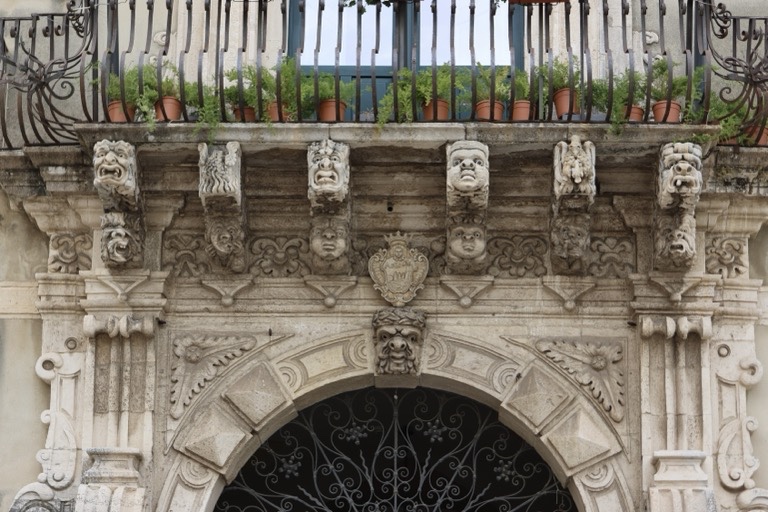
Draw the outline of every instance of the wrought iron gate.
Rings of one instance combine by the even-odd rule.
[[[334,511],[388,512],[392,511],[553,512],[578,510],[569,492],[560,485],[548,466],[530,446],[499,422],[494,411],[464,397],[422,388],[407,390],[375,389],[371,388],[335,396],[301,411],[298,417],[269,438],[246,464],[233,482],[223,492],[214,510],[232,512],[281,511],[287,512]]]

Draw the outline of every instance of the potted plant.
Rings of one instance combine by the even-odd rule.
[[[212,85],[202,84],[202,86],[195,82],[187,82],[184,87],[184,100],[186,105],[195,109],[194,115],[196,120],[196,133],[204,128],[208,129],[209,137],[212,141],[214,135],[222,120],[222,113],[219,94],[216,86]]]
[[[134,121],[136,109],[139,100],[138,87],[139,69],[135,66],[126,66],[121,75],[110,73],[106,87],[106,93],[108,102],[107,111],[109,121],[114,123]],[[123,98],[123,91],[126,93]]]
[[[512,120],[529,120],[532,118],[533,110],[531,107],[530,94],[530,83],[528,75],[523,69],[515,69],[514,84],[515,99],[512,110]]]
[[[436,68],[433,84],[433,71],[431,67],[420,70],[416,77],[416,90],[418,98],[422,106],[423,116],[424,121],[441,120],[447,120],[450,116],[450,104],[451,92],[455,89],[462,90],[466,85],[465,74],[458,70],[451,77],[451,67],[449,63],[445,63]],[[432,97],[435,92],[437,97]]]
[[[491,68],[477,64],[475,116],[476,120],[491,120],[491,84],[494,83],[494,93],[493,120],[502,120],[505,103],[509,98],[512,85],[510,79],[510,68],[507,66],[502,66],[496,67],[494,77],[491,76]]]
[[[645,110],[638,101],[645,97],[646,83],[645,75],[638,71],[623,73],[617,76],[614,86],[612,120],[615,122],[640,122],[644,119]],[[630,86],[633,86],[632,96],[630,99]]]
[[[299,78],[299,70],[294,57],[285,57],[280,64],[272,68],[274,75],[267,72],[262,72],[262,83],[263,99],[267,104],[266,114],[269,121],[277,122],[293,121],[296,117],[298,110],[299,95],[297,93],[297,78]],[[278,108],[278,75],[280,84],[279,91],[280,108]],[[303,113],[307,111],[303,109]]]
[[[410,69],[406,68],[400,68],[396,74],[396,79],[388,85],[385,93],[378,102],[377,122],[381,127],[388,122],[395,111],[395,98],[397,101],[397,115],[394,121],[400,123],[413,121],[413,112],[412,103],[413,99],[412,90],[412,73]],[[397,93],[395,96],[395,87]]]
[[[302,80],[302,106],[311,109],[316,107],[316,113],[318,121],[325,122],[343,121],[348,102],[351,102],[355,94],[355,83],[339,80],[339,93],[337,102],[335,75],[327,72],[317,74],[317,89],[315,89],[314,75],[303,75]]]
[[[551,82],[553,94],[552,98],[557,117],[562,118],[579,112],[579,105],[578,96],[576,88],[580,81],[580,72],[578,62],[573,60],[572,80],[571,79],[571,67],[568,59],[556,58],[553,62],[551,77]],[[548,69],[542,70],[546,86],[549,84],[550,74]],[[570,87],[573,83],[573,89]]]
[[[661,58],[653,62],[651,74],[651,95],[654,102],[652,106],[655,121],[660,122],[675,123],[680,122],[682,107],[677,98],[683,97],[686,93],[688,81],[686,75],[671,77],[667,59]]]
[[[167,62],[162,67],[159,85],[158,81],[158,69],[153,65],[144,66],[142,75],[144,89],[143,94],[145,101],[153,103],[154,119],[158,121],[172,121],[181,119],[182,105],[179,98],[178,73],[173,65]],[[148,121],[153,118],[144,104],[142,110]]]
[[[238,85],[239,74],[237,69],[230,69],[225,72],[225,77],[228,81],[233,83],[225,87],[223,92],[225,99],[232,109],[235,122],[254,122],[256,119],[257,93],[256,89],[257,77],[257,71],[255,66],[250,65],[242,68],[242,90]]]

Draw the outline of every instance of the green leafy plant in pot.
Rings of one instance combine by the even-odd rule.
[[[347,106],[355,97],[355,83],[339,80],[339,93],[337,102],[335,75],[327,72],[317,74],[317,89],[315,89],[314,75],[302,75],[302,109],[303,113],[316,109],[317,121],[328,122],[343,121]]]
[[[655,59],[652,65],[651,76],[651,95],[654,102],[652,106],[655,122],[662,122],[673,123],[680,122],[681,116],[682,106],[678,99],[685,96],[688,82],[688,78],[684,75],[680,76],[674,76],[670,74],[669,63],[666,58]]]
[[[514,96],[515,98],[512,109],[512,120],[517,121],[524,121],[531,120],[533,116],[533,110],[530,98],[530,82],[528,74],[523,69],[516,69],[514,77]]]
[[[460,91],[466,87],[466,73],[461,70],[456,70],[452,79],[450,63],[445,63],[435,68],[434,77],[432,67],[424,68],[417,73],[416,80],[416,90],[418,99],[422,107],[424,121],[441,120],[447,120],[450,116],[450,104],[451,94],[454,89]]]
[[[111,122],[128,122],[134,120],[137,106],[139,102],[138,84],[139,78],[139,69],[135,66],[126,66],[123,70],[122,74],[109,73],[106,88],[108,120]],[[123,98],[123,90],[125,94]]]
[[[242,88],[238,85],[240,74],[237,69],[230,69],[226,71],[224,76],[230,84],[225,87],[223,92],[225,99],[232,109],[235,121],[255,122],[256,118],[256,110],[258,99],[256,87],[257,79],[257,71],[255,66],[250,65],[242,68]],[[263,75],[269,75],[269,79],[274,79],[266,70]]]
[[[505,103],[509,100],[512,84],[510,78],[510,68],[507,66],[496,66],[495,73],[492,77],[491,68],[478,63],[476,67],[476,90],[475,119],[480,120],[491,120],[491,108],[493,108],[493,120],[502,120]],[[494,104],[491,106],[491,83],[494,87]]]
[[[553,60],[551,74],[548,67],[539,68],[537,72],[539,76],[543,78],[544,90],[548,92],[551,79],[552,99],[557,117],[562,118],[579,113],[579,100],[577,90],[580,80],[580,70],[578,61],[573,60],[573,67],[572,71],[568,59],[558,57]]]
[[[144,66],[142,74],[144,89],[139,102],[139,107],[146,119],[151,125],[153,117],[155,121],[173,121],[181,119],[182,105],[179,99],[178,73],[174,65],[166,61],[162,66],[160,79],[158,83],[158,68],[152,64]],[[154,115],[149,111],[148,103],[152,104]]]
[[[410,69],[406,68],[400,68],[396,74],[396,80],[389,84],[385,93],[380,99],[378,103],[378,109],[376,122],[381,127],[390,120],[395,112],[395,103],[397,103],[397,114],[393,121],[400,123],[413,122],[414,118],[412,103],[413,99],[412,88],[412,73]],[[395,95],[395,88],[398,93]]]

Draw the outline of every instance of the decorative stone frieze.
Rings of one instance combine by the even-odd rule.
[[[695,210],[702,188],[701,160],[702,154],[701,147],[693,143],[670,143],[662,147],[659,160],[659,174],[657,182],[657,208],[654,228],[655,268],[665,270],[684,270],[690,268],[696,256],[696,231]]]
[[[329,275],[349,275],[351,271],[349,255],[350,246],[349,239],[349,219],[344,216],[319,215],[311,218],[311,225],[309,247],[312,254],[312,269],[314,274]]]
[[[705,262],[707,273],[714,274],[719,274],[725,278],[731,278],[748,277],[749,265],[747,254],[747,246],[748,242],[746,238],[729,238],[717,236],[709,239],[707,244]]]
[[[93,154],[94,179],[93,183],[104,205],[105,210],[136,210],[138,204],[139,194],[136,154],[134,146],[124,141],[116,141],[102,140],[94,145]]]
[[[369,273],[374,282],[374,288],[381,292],[383,298],[396,307],[402,307],[412,300],[423,286],[423,282],[427,275],[429,267],[429,263],[425,255],[418,250],[409,247],[411,237],[398,233],[384,237],[389,246],[387,249],[381,249],[369,259],[368,267]]]
[[[632,239],[627,237],[615,237],[611,236],[598,238],[593,236],[591,239],[590,249],[592,258],[588,270],[589,275],[596,277],[607,278],[626,278],[635,271],[635,246]]]
[[[376,359],[375,363],[376,373],[382,375],[418,374],[419,370],[419,363],[426,325],[426,313],[407,307],[396,307],[378,310],[373,318],[374,340]]]
[[[340,209],[347,198],[349,191],[349,183],[350,171],[349,158],[350,150],[349,145],[328,139],[310,144],[307,157],[308,165],[308,196],[314,213],[333,213]]]
[[[489,155],[488,148],[485,144],[475,141],[462,140],[447,146],[447,177],[446,181],[447,203],[449,214],[455,212],[464,212],[468,210],[486,210],[488,205],[489,185]]]
[[[91,264],[92,235],[85,233],[56,233],[51,235],[49,245],[48,271],[52,273],[64,273],[75,274],[81,270],[90,270]]]
[[[170,233],[163,237],[163,259],[162,266],[164,270],[169,270],[174,277],[198,277],[203,274],[210,272],[210,264],[207,260],[208,256],[206,249],[205,234],[181,232],[183,233]]]
[[[249,271],[257,277],[302,277],[310,274],[310,269],[306,262],[309,255],[309,243],[304,238],[275,237],[277,238],[257,238],[251,245],[251,252],[254,256],[253,264]]]
[[[486,271],[492,276],[513,278],[534,277],[540,277],[547,273],[546,260],[548,245],[544,237],[536,236],[515,235],[509,238],[501,237],[493,238],[487,243],[490,263]]]
[[[555,146],[554,153],[554,192],[555,200],[559,202],[563,196],[574,195],[584,196],[589,204],[593,203],[596,192],[595,177],[595,145],[589,141],[582,142],[581,137],[577,135],[572,135],[570,143],[562,141]]]

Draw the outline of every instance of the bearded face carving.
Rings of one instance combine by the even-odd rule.
[[[666,209],[678,206],[688,209],[694,208],[700,194],[702,186],[701,161],[702,153],[699,145],[691,143],[672,143],[665,145],[662,149],[660,166],[658,202],[661,208]]]
[[[138,192],[136,182],[136,162],[134,146],[124,141],[116,141],[102,140],[94,145],[93,165],[94,169],[94,184],[106,208],[119,208],[123,205],[128,205],[131,209],[136,206]]]
[[[239,218],[231,217],[207,217],[206,222],[206,251],[211,259],[223,267],[237,273],[243,272],[245,268],[244,232],[239,222]]]
[[[656,241],[657,267],[671,270],[689,267],[695,258],[696,254],[696,240],[695,219],[692,215],[684,214],[678,219],[671,215],[660,216],[657,222]]]
[[[448,206],[453,209],[487,209],[489,184],[488,149],[486,145],[475,141],[460,141],[448,146],[447,152],[447,180],[446,185]]]
[[[140,265],[141,253],[140,229],[138,217],[133,215],[118,213],[108,213],[103,215],[101,220],[102,236],[101,255],[106,267],[128,267]]]
[[[426,317],[424,313],[410,308],[390,308],[378,311],[374,316],[373,325],[375,333],[376,355],[376,373],[381,374],[399,375],[406,374],[416,374],[418,370],[418,362]]]
[[[349,145],[327,139],[320,142],[311,144],[308,150],[309,183],[308,196],[314,208],[331,203],[341,203],[347,198],[349,179]]]

